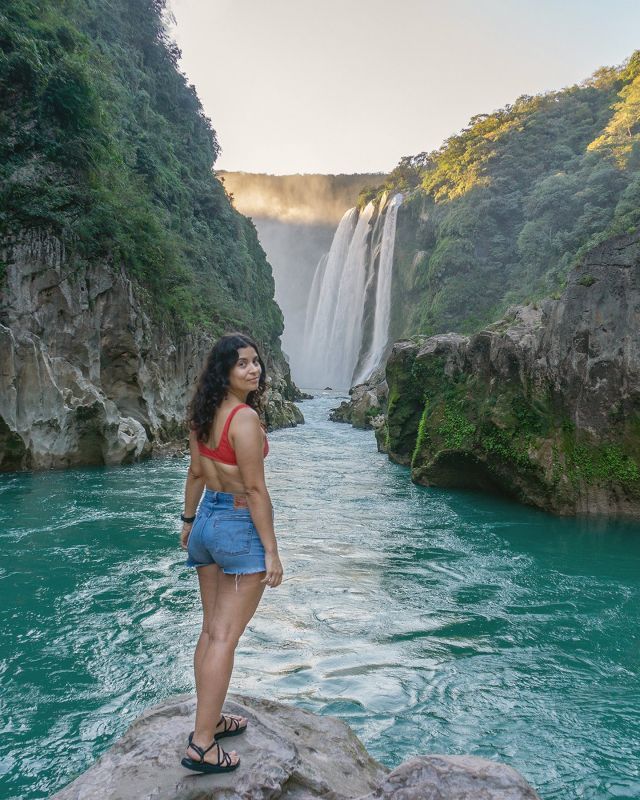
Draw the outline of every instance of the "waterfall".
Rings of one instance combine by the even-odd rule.
[[[329,254],[326,253],[322,255],[315,271],[306,307],[304,334],[304,342],[311,336],[317,314],[320,291],[326,269]]]
[[[296,372],[295,379],[301,386],[316,386],[323,380],[326,351],[335,313],[335,299],[339,289],[342,267],[347,257],[349,246],[357,220],[358,214],[356,207],[345,212],[334,235],[329,254],[321,259],[316,269],[314,276],[307,306],[303,347],[304,355],[300,369]]]
[[[396,226],[398,210],[403,198],[402,193],[397,193],[392,198],[386,210],[380,250],[380,258],[377,273],[373,334],[364,363],[354,379],[354,384],[363,382],[379,364],[384,354],[388,341],[391,306],[391,286]]]
[[[363,301],[368,251],[369,225],[375,209],[374,204],[370,202],[361,213],[357,222],[342,269],[338,293],[335,302],[335,312],[329,339],[320,341],[321,345],[326,342],[323,348],[324,359],[321,374],[331,375],[330,385],[338,387],[350,387],[352,374],[360,350],[362,333]]]
[[[397,193],[385,209],[387,197],[385,192],[377,207],[371,201],[359,214],[356,207],[347,211],[338,225],[329,253],[318,263],[307,302],[303,348],[304,354],[303,363],[293,378],[302,386],[321,388],[326,385],[342,389],[351,387],[357,365],[364,364],[357,372],[358,376],[367,376],[382,356],[387,343],[390,312],[390,296],[394,241],[397,210],[403,197]],[[365,328],[372,331],[371,340],[363,343]]]

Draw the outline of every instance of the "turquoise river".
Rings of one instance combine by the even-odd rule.
[[[545,800],[640,798],[640,523],[559,518],[486,494],[419,487],[410,483],[408,471],[377,452],[373,433],[328,421],[328,412],[343,396],[326,392],[301,404],[307,424],[271,433],[266,469],[286,581],[266,594],[238,647],[231,690],[284,701],[347,721],[375,758],[392,768],[413,755],[427,753],[472,754],[504,762],[518,769]],[[45,798],[68,783],[108,748],[146,707],[174,694],[193,691],[192,655],[200,620],[195,572],[186,568],[177,537],[187,460],[167,458],[129,466],[1,476],[0,657],[1,680],[0,797],[23,800]]]

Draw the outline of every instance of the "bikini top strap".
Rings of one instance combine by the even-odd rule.
[[[228,430],[232,419],[235,414],[240,408],[245,407],[251,407],[247,404],[241,403],[232,409],[232,410],[228,415],[224,425],[222,433],[220,443],[224,440],[225,437],[228,437]]]

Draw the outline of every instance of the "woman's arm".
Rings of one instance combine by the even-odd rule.
[[[232,445],[235,451],[237,463],[247,498],[247,502],[251,516],[265,550],[267,571],[264,581],[272,586],[280,585],[282,578],[282,567],[279,557],[273,522],[273,510],[264,475],[264,434],[257,414],[253,409],[243,408],[235,416],[230,427],[229,435],[232,439]],[[235,429],[231,431],[235,424]]]
[[[191,461],[187,474],[185,492],[184,516],[190,517],[195,515],[205,484],[203,476],[195,431],[190,431],[189,441]],[[181,546],[186,549],[189,536],[193,523],[183,523],[181,534]]]

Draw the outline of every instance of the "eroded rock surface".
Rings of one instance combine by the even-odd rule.
[[[238,798],[302,798],[326,797],[338,800],[357,797],[372,791],[389,771],[371,758],[348,726],[335,718],[316,715],[293,706],[231,694],[223,710],[249,717],[247,733],[220,741],[225,750],[237,750],[241,760],[240,766],[233,773],[214,775],[199,775],[180,766],[195,713],[195,698],[188,696],[175,698],[150,709],[135,721],[127,733],[86,772],[55,796],[54,800],[197,800],[211,797]]]
[[[383,421],[382,415],[385,408],[388,389],[384,373],[384,368],[380,368],[364,383],[356,385],[349,390],[350,399],[341,403],[339,407],[332,410],[329,417],[331,421],[351,423],[354,427],[363,429],[370,428],[376,429]]]
[[[243,735],[221,740],[225,749],[238,751],[241,761],[239,768],[229,774],[202,775],[186,770],[180,765],[195,712],[195,698],[187,695],[168,700],[148,710],[136,720],[125,734],[86,772],[54,796],[51,800],[203,800],[213,798],[264,800],[271,798],[302,800],[321,797],[331,800],[373,800],[386,798],[396,800],[540,800],[535,792],[516,771],[504,765],[476,757],[432,755],[413,758],[391,772],[372,758],[348,725],[333,717],[318,715],[283,703],[230,694],[223,710],[249,717],[248,729]]]
[[[144,298],[124,273],[100,263],[73,265],[59,241],[42,233],[33,233],[11,246],[4,256],[7,266],[6,281],[0,299],[0,470],[59,468],[85,464],[121,464],[150,455],[155,447],[161,453],[168,443],[183,444],[186,436],[183,420],[188,399],[212,342],[208,336],[186,335],[176,339],[163,324],[152,320],[144,310]],[[294,390],[285,361],[281,364],[266,364],[272,378],[267,421],[270,428],[289,426],[304,421],[298,408],[289,400]]]
[[[387,776],[378,789],[360,800],[539,800],[538,795],[517,771],[503,764],[472,756],[429,755],[416,757],[402,764]]]

